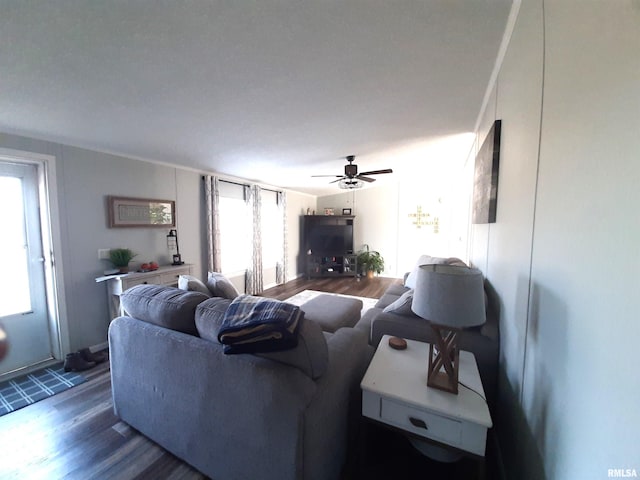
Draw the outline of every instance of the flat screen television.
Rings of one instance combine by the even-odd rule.
[[[353,225],[326,225],[316,224],[311,227],[308,232],[308,248],[312,250],[313,254],[340,255],[353,253]]]

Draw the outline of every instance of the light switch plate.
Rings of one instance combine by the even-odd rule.
[[[101,260],[108,260],[110,257],[110,249],[98,249],[98,259]]]

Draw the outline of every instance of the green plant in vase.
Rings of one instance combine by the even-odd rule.
[[[364,244],[362,249],[357,253],[357,259],[358,267],[367,274],[367,277],[372,278],[374,273],[380,274],[384,269],[384,259],[379,252],[371,250],[367,244]]]
[[[110,260],[115,267],[119,268],[121,273],[127,273],[129,263],[137,254],[133,253],[133,251],[127,248],[117,248],[110,250]]]

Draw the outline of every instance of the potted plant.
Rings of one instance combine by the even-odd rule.
[[[134,254],[131,249],[125,248],[110,249],[110,260],[115,267],[119,268],[121,273],[127,273],[129,262],[138,254]]]
[[[369,245],[364,244],[362,249],[357,253],[357,260],[358,266],[362,271],[366,272],[368,278],[372,278],[374,273],[380,274],[384,269],[384,259],[379,252],[370,250]]]

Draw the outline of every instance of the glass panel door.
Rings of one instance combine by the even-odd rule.
[[[0,276],[0,290],[4,296],[3,301],[0,305],[0,317],[27,312],[31,310],[31,298],[29,284],[29,279],[25,217],[24,218],[23,184],[22,179],[15,177],[6,177],[0,177],[0,206],[2,204],[3,232],[0,236],[0,251],[4,257],[3,261],[5,274]]]
[[[9,344],[8,354],[0,364],[0,375],[47,360],[52,358],[51,330],[48,317],[39,203],[38,172],[37,165],[0,162],[0,213],[3,227],[0,233],[0,252],[3,268],[0,277],[0,321],[5,329]]]

